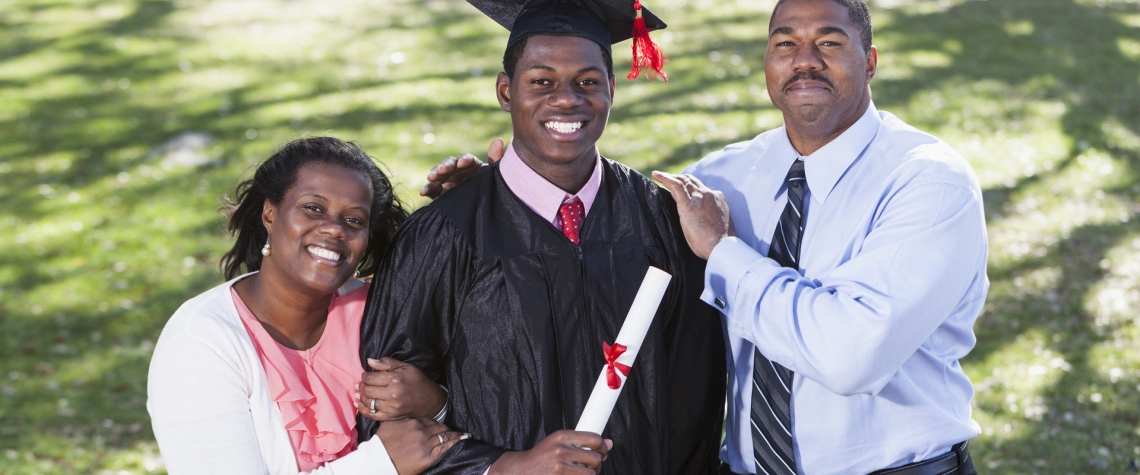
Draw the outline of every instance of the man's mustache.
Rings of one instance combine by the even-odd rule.
[[[783,85],[782,90],[785,90],[795,82],[804,79],[812,80],[823,83],[834,89],[832,82],[821,73],[817,71],[808,71],[804,72],[800,72],[791,78]]]

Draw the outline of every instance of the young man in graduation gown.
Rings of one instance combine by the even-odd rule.
[[[512,116],[514,136],[504,159],[413,214],[396,235],[373,286],[362,326],[362,359],[389,356],[414,364],[450,390],[447,425],[474,436],[453,446],[427,473],[526,473],[689,474],[712,473],[717,466],[726,378],[722,331],[713,310],[701,302],[703,263],[688,250],[671,196],[642,175],[600,155],[595,145],[605,127],[615,92],[609,44],[629,38],[634,5],[614,9],[591,0],[537,0],[521,6],[504,4],[483,8],[512,31],[497,85],[498,101]],[[602,342],[613,343],[649,265],[665,270],[673,277],[602,436],[612,441],[612,449],[597,435],[573,431],[605,362]],[[360,434],[371,434],[376,426],[362,418]],[[664,24],[642,10],[650,29]],[[624,16],[614,28],[602,18]]]

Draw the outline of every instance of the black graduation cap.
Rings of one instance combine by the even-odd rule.
[[[640,4],[640,0],[468,0],[472,5],[510,31],[508,47],[517,41],[533,35],[556,35],[585,37],[594,41],[609,51],[612,45],[633,37],[633,68],[627,79],[636,78],[643,67],[650,67],[654,70],[648,75],[660,74],[664,78],[662,68],[665,58],[659,47],[650,40],[648,32],[665,28],[666,24],[658,17]]]

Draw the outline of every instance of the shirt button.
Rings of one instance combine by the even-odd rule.
[[[726,304],[724,300],[720,297],[716,297],[714,302],[716,306],[722,309],[726,308]]]

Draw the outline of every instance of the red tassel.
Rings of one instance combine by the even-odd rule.
[[[631,72],[627,75],[627,80],[632,80],[638,77],[644,67],[653,69],[645,72],[650,80],[655,80],[658,74],[667,82],[667,78],[663,70],[663,64],[667,59],[658,45],[654,43],[650,36],[642,16],[640,0],[634,0],[634,7],[636,11],[636,15],[633,28]]]

